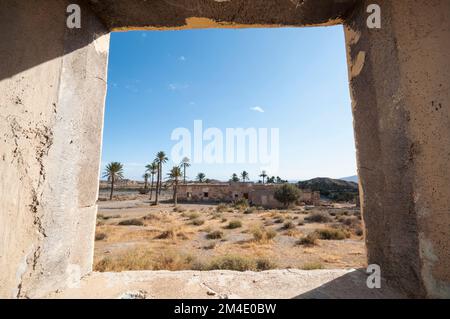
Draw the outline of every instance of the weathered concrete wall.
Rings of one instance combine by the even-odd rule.
[[[279,1],[245,0],[217,1],[201,0],[193,2],[185,0],[174,5],[162,0],[148,1],[100,1],[86,0],[79,4],[90,3],[98,18],[84,5],[81,30],[67,30],[65,23],[66,0],[0,0],[0,49],[0,297],[38,297],[78,282],[80,276],[91,271],[103,114],[109,37],[101,21],[111,29],[150,28],[148,29],[297,25],[329,25],[346,21],[345,31],[347,44],[362,205],[365,223],[369,262],[380,264],[385,278],[412,297],[450,297],[450,81],[450,2],[446,0],[399,0],[339,1],[329,0]],[[375,2],[382,7],[382,29],[373,31],[366,27],[366,6]],[[351,13],[355,2],[360,5]]]
[[[345,29],[348,52],[350,82],[353,101],[353,108],[361,202],[365,224],[369,263],[380,263],[383,276],[412,297],[450,297],[450,62],[450,0],[436,0],[422,1],[408,0],[388,1],[362,1],[361,5],[347,21]],[[382,11],[382,29],[368,29],[366,25],[366,6],[372,3],[379,3]]]
[[[178,0],[174,1],[160,0],[147,1],[143,0],[87,0],[100,18],[111,30],[150,29],[150,30],[207,28],[220,27],[218,28],[288,26],[331,25],[342,23],[344,18],[358,0],[214,0]]]
[[[104,100],[106,88],[106,74],[109,39],[108,32],[87,7],[83,6],[82,29],[70,31],[66,26],[66,9],[69,2],[60,0],[18,1],[0,0],[0,25],[3,31],[0,37],[0,297],[38,297],[78,280],[81,275],[91,271],[97,196]]]

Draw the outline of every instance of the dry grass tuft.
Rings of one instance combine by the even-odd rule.
[[[313,233],[309,234],[297,241],[298,246],[299,245],[306,246],[313,246],[317,245],[318,236],[316,233]]]
[[[322,263],[318,262],[310,262],[312,263],[307,263],[302,266],[301,269],[304,270],[311,270],[324,269],[324,267]]]
[[[266,243],[273,239],[277,235],[276,231],[269,229],[268,229],[261,226],[259,227],[254,227],[251,231],[254,241],[258,243]]]
[[[157,254],[149,249],[138,248],[113,258],[109,257],[104,258],[97,262],[94,267],[94,271],[107,272],[117,272],[129,270],[173,270],[171,271],[180,270],[191,269],[195,259],[189,255],[185,255],[168,251]]]

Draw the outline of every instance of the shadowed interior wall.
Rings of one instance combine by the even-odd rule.
[[[369,263],[380,264],[383,277],[412,297],[450,297],[450,62],[450,1],[444,0],[416,1],[386,1],[377,1],[381,5],[382,29],[368,29],[366,25],[366,7],[374,1],[364,1],[347,20],[345,30],[348,54],[350,82],[352,97],[361,203],[365,225]]]
[[[0,0],[0,24],[3,31],[0,35],[0,268],[0,297],[38,297],[49,292],[78,282],[81,276],[91,271],[94,238],[104,100],[106,89],[106,73],[109,44],[109,33],[87,7],[83,5],[82,30],[69,30],[66,26],[66,9],[69,1],[52,0],[40,1],[18,1]]]

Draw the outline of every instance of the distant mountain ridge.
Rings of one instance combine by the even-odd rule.
[[[303,189],[310,189],[314,191],[319,191],[321,195],[328,198],[332,200],[341,201],[354,201],[358,193],[358,184],[354,182],[337,179],[320,177],[309,180],[298,182],[298,186]]]
[[[339,180],[349,181],[357,183],[359,182],[358,176],[356,175],[352,175],[354,176],[351,176],[339,178]]]

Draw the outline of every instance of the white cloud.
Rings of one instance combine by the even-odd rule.
[[[186,84],[180,84],[172,83],[170,84],[169,85],[169,89],[173,91],[179,90],[186,89],[190,86]]]
[[[182,62],[186,61],[186,57],[185,56],[181,56],[177,59],[180,61],[184,61]]]
[[[256,107],[251,107],[250,110],[262,113],[266,112],[259,106],[254,106]]]

